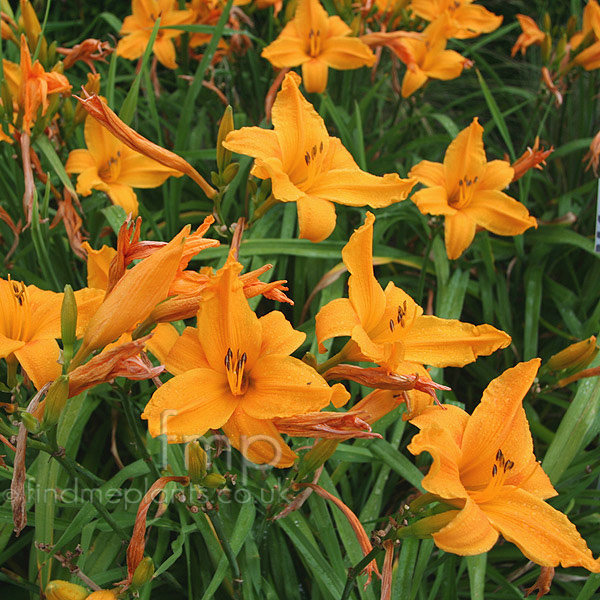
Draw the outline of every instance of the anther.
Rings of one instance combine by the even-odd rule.
[[[502,453],[501,449],[499,449],[496,455],[496,461],[500,461],[503,457],[503,453]]]
[[[322,153],[324,149],[324,146],[323,141],[321,141],[319,151]]]
[[[309,153],[307,151],[304,157],[306,165],[308,166],[310,163],[311,158]]]
[[[392,332],[393,332],[395,327],[394,322],[391,318],[389,322],[389,327],[391,331]]]
[[[497,475],[498,469],[496,464],[494,464],[492,468],[492,477],[495,477]]]

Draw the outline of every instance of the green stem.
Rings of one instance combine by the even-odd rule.
[[[319,374],[323,374],[329,369],[336,366],[342,362],[346,359],[348,343],[339,352],[322,363],[317,365],[316,369]]]
[[[377,555],[382,552],[382,547],[375,547],[360,561],[355,566],[350,568],[348,574],[347,581],[340,600],[349,600],[355,581],[358,576]]]
[[[235,553],[233,551],[225,533],[222,523],[214,509],[206,512],[210,520],[232,570],[233,588],[233,596],[234,600],[241,600],[242,596],[242,590],[241,586],[242,580],[241,573]]]
[[[439,228],[435,227],[432,231],[426,246],[423,262],[419,279],[417,293],[415,299],[417,304],[421,305],[423,297],[426,274],[430,256],[434,240],[437,235]]]

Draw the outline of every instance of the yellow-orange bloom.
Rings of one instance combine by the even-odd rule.
[[[459,367],[474,361],[479,355],[487,355],[510,344],[511,337],[489,325],[476,326],[458,321],[423,315],[423,311],[408,294],[390,282],[384,291],[373,274],[372,247],[374,215],[367,213],[365,224],[356,230],[342,251],[343,260],[351,275],[349,279],[349,298],[342,298],[331,301],[320,310],[316,318],[316,334],[321,352],[326,351],[323,342],[334,337],[347,336],[351,338],[342,351],[345,360],[374,362],[398,374],[408,375],[417,374],[429,379],[424,364],[440,367],[454,366]],[[418,398],[424,395],[427,404],[432,403],[432,397],[422,393],[412,391],[408,394],[419,394]]]
[[[83,196],[90,196],[93,189],[105,192],[114,204],[121,206],[127,214],[138,215],[138,200],[133,188],[152,188],[160,186],[170,176],[181,177],[183,173],[161,164],[131,149],[113,135],[95,119],[88,115],[85,122],[84,134],[87,149],[72,150],[64,167],[68,174],[78,173],[76,191]]]
[[[517,18],[521,27],[522,31],[513,47],[511,51],[511,56],[515,56],[520,49],[522,55],[524,55],[528,47],[532,45],[540,45],[543,41],[546,34],[540,30],[535,22],[531,17],[521,14],[517,14]]]
[[[574,34],[569,41],[571,48],[576,50],[581,43],[590,35],[592,36],[592,41],[600,41],[600,6],[597,0],[589,0],[583,11],[582,30]]]
[[[495,30],[501,25],[503,18],[492,13],[482,6],[473,4],[473,0],[411,0],[411,7],[415,15],[432,22],[443,16],[447,17],[448,21],[446,38],[466,39],[476,37],[483,33],[489,33]]]
[[[61,367],[58,363],[60,349],[56,340],[61,337],[61,308],[64,294],[40,289],[33,285],[27,286],[21,282],[9,280],[0,279],[0,358],[6,359],[8,364],[15,365],[17,361],[38,389],[61,374]],[[100,303],[102,295],[95,290],[86,288],[75,292],[78,310],[77,335],[81,335],[91,316]]]
[[[273,196],[281,202],[297,202],[300,237],[316,242],[321,241],[328,237],[335,227],[336,219],[334,203],[356,206],[368,205],[375,208],[380,208],[405,199],[413,186],[413,180],[403,180],[396,174],[389,174],[379,177],[361,171],[338,138],[330,137],[323,120],[301,94],[298,88],[301,79],[294,73],[288,73],[273,106],[272,115],[274,130],[270,131],[255,127],[246,127],[230,133],[223,144],[227,149],[254,157],[255,161],[252,174],[262,179],[271,179]]]
[[[429,161],[422,161],[410,170],[410,174],[427,187],[415,193],[412,199],[423,214],[445,215],[445,243],[449,259],[456,259],[469,247],[479,226],[499,235],[517,235],[532,227],[537,227],[536,219],[530,215],[526,207],[502,191],[513,179],[515,170],[504,160],[487,161],[482,139],[483,128],[475,117],[470,126],[461,131],[446,150],[443,164]]]
[[[415,455],[427,452],[433,457],[433,464],[422,482],[422,487],[431,494],[430,498],[456,508],[447,512],[423,519],[416,524],[423,529],[430,523],[435,544],[445,551],[461,555],[475,555],[489,551],[501,534],[506,540],[515,544],[527,558],[542,566],[581,566],[593,572],[600,572],[600,563],[594,559],[585,542],[565,515],[543,501],[557,494],[534,455],[531,434],[521,401],[532,385],[540,363],[538,358],[505,371],[486,388],[481,401],[471,416],[456,406],[430,407],[412,421],[420,430],[407,448]]]
[[[232,444],[255,463],[269,463],[281,467],[290,466],[296,457],[282,439],[273,422],[274,418],[316,411],[333,402],[338,406],[347,401],[349,395],[341,384],[330,387],[312,367],[290,355],[303,341],[306,335],[294,330],[282,313],[274,311],[260,318],[250,309],[238,276],[241,267],[232,261],[216,275],[218,279],[200,305],[197,328],[187,328],[173,347],[166,360],[167,369],[176,375],[155,392],[141,417],[147,419],[150,435],[167,434],[170,442],[180,442],[189,436],[198,437],[210,429],[222,428]]]
[[[455,79],[461,75],[463,68],[471,66],[472,62],[455,51],[446,49],[447,41],[447,29],[448,19],[443,15],[426,28],[421,39],[411,36],[396,37],[385,44],[405,63],[407,69],[403,79],[401,92],[403,97],[409,97],[430,79],[447,80]]]
[[[188,10],[178,10],[178,0],[132,0],[132,14],[124,19],[120,34],[125,36],[119,42],[116,49],[117,55],[132,60],[139,58],[145,51],[150,39],[151,34],[157,19],[161,17],[161,27],[191,23],[193,19],[193,12]],[[184,32],[176,29],[159,29],[152,50],[159,62],[169,69],[177,69],[175,41]]]
[[[318,0],[299,0],[294,18],[285,27],[277,39],[263,50],[261,55],[278,68],[302,66],[302,78],[307,92],[324,92],[327,85],[328,68],[341,69],[355,69],[365,66],[370,66],[375,62],[375,57],[370,48],[357,38],[349,37],[352,31],[338,16],[329,16]]]
[[[46,72],[37,59],[32,65],[31,56],[26,37],[21,34],[20,51],[20,63],[19,65],[3,59],[4,74],[10,91],[19,106],[19,116],[22,116],[22,131],[29,133],[38,116],[38,110],[41,110],[41,116],[45,115],[49,107],[49,95],[70,92],[71,86],[66,77],[58,72]]]

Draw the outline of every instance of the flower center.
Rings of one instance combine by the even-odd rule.
[[[121,152],[122,151],[118,150],[115,156],[111,156],[107,162],[100,168],[98,172],[101,179],[106,182],[109,183],[115,182],[118,178],[120,174],[121,170],[120,158],[121,156]]]
[[[318,144],[314,144],[310,147],[306,149],[303,159],[307,169],[301,168],[294,169],[297,177],[289,176],[295,186],[300,190],[305,191],[309,189],[320,172],[323,160],[324,146],[323,140]]]
[[[314,31],[312,28],[309,33],[309,55],[314,58],[320,55],[321,51],[321,34],[320,30]]]
[[[475,502],[479,504],[485,502],[494,498],[502,488],[507,477],[507,472],[513,469],[515,465],[514,461],[507,460],[503,454],[500,448],[496,455],[494,463],[492,466],[491,477],[490,481],[484,489],[475,491],[469,491],[470,495]]]
[[[475,185],[479,179],[477,175],[471,180],[466,177],[458,181],[458,190],[448,199],[449,205],[456,209],[462,208],[466,206],[471,202]]]
[[[461,2],[458,0],[456,0],[448,6],[448,9],[450,13],[454,13],[461,5]]]
[[[30,312],[27,288],[23,282],[12,281],[9,274],[7,281],[0,287],[0,306],[3,319],[0,322],[4,326],[0,328],[0,333],[11,339],[24,341],[28,332],[29,314]]]
[[[248,387],[248,380],[244,376],[244,370],[247,359],[247,355],[245,352],[241,353],[237,349],[235,358],[232,350],[229,348],[224,360],[226,369],[227,377],[231,392],[235,396],[239,396],[244,394]]]

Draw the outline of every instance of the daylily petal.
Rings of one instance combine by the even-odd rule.
[[[344,336],[350,336],[354,327],[360,324],[359,318],[353,306],[349,300],[345,298],[339,298],[331,301],[320,309],[316,317],[316,336],[319,343],[319,352],[323,353],[327,350],[323,342],[332,338]]]
[[[403,98],[408,98],[418,89],[424,85],[428,79],[427,75],[419,68],[415,67],[414,69],[407,69],[402,82],[401,94]]]
[[[118,182],[126,186],[138,188],[153,188],[162,185],[169,176],[182,177],[183,173],[165,166],[143,155],[127,149],[129,152],[124,152],[121,161],[121,170],[119,175]]]
[[[458,189],[458,181],[464,179],[466,174],[473,176],[481,176],[485,170],[487,162],[482,138],[483,134],[483,128],[475,117],[470,126],[462,130],[452,142],[447,149],[443,162],[446,176],[448,195],[450,196],[452,192]]]
[[[408,398],[406,401],[406,411],[403,415],[403,420],[411,420],[424,412],[428,408],[432,406],[434,402],[434,398],[428,393],[414,389],[406,392]],[[405,361],[401,361],[394,365],[394,373],[400,375],[413,375],[417,374],[422,379],[426,379],[431,380],[429,373],[422,364]]]
[[[326,89],[328,77],[328,65],[326,61],[320,57],[318,58],[314,58],[302,64],[302,77],[305,88],[308,93],[323,93]]]
[[[504,446],[519,412],[523,410],[522,400],[530,388],[539,368],[540,359],[534,359],[509,369],[490,383],[484,392],[480,403],[475,409],[466,426],[463,437],[463,457],[460,471],[465,483],[472,480],[489,480],[489,470],[499,449],[504,452]],[[529,464],[533,457],[532,448],[526,440],[517,447],[514,441],[510,448],[516,455],[507,457],[515,462],[515,466],[521,468],[523,464]]]
[[[282,32],[281,36],[263,49],[261,56],[269,61],[275,68],[293,67],[301,65],[310,60],[312,58],[305,52],[305,44],[303,40],[298,38],[285,37]]]
[[[350,37],[330,37],[322,43],[320,58],[332,68],[341,70],[354,69],[364,66],[372,66],[375,60],[375,56],[370,48],[359,39]]]
[[[501,235],[517,235],[522,233],[530,227],[537,227],[537,222],[535,218],[529,215],[527,208],[521,203],[511,198],[499,190],[490,190],[488,191],[477,191],[469,205],[462,209],[462,212],[476,223],[494,233]]]
[[[463,439],[464,431],[470,417],[465,411],[454,405],[447,404],[443,407],[439,406],[432,406],[425,409],[422,413],[410,421],[422,430],[432,427],[437,427],[448,433],[452,441],[451,445],[461,449],[463,444]]]
[[[396,174],[386,174],[382,177],[373,175],[360,170],[330,170],[320,175],[307,192],[311,195],[349,206],[361,206],[368,205],[374,208],[381,208],[405,199],[416,182],[411,179],[402,179]]]
[[[61,309],[63,298],[63,294],[37,288],[36,286],[27,286],[30,309],[30,326],[29,328],[31,335],[30,339],[39,338],[59,339],[61,335]]]
[[[415,322],[413,326],[403,337],[406,360],[439,367],[461,367],[476,360],[478,356],[491,354],[498,349],[507,347],[511,342],[511,337],[490,325],[485,324],[477,326],[452,319],[443,319],[432,316],[421,315]]]
[[[107,189],[105,191],[113,203],[114,204],[120,206],[125,210],[126,214],[131,214],[133,218],[136,217],[138,213],[138,203],[137,196],[131,187],[118,183],[110,183],[106,185]]]
[[[169,323],[159,323],[152,332],[152,337],[145,343],[148,349],[158,360],[162,364],[164,364],[169,353],[180,336],[176,328]]]
[[[173,70],[177,69],[175,45],[174,47],[173,40],[166,36],[156,37],[153,47],[153,51],[159,62],[166,67]]]
[[[335,205],[331,202],[315,196],[305,196],[297,200],[297,204],[299,231],[299,237],[302,239],[308,239],[313,242],[320,242],[327,238],[335,230],[336,218]]]
[[[351,335],[352,340],[361,354],[357,354],[351,347],[347,348],[347,355],[349,360],[359,361],[364,360],[380,364],[388,357],[390,348],[386,354],[386,348],[382,343],[378,343],[372,339],[370,335],[365,330],[360,324],[353,328]]]
[[[108,186],[100,177],[96,166],[93,166],[82,171],[78,176],[76,184],[76,189],[77,193],[86,196],[90,195],[93,189],[106,192],[108,190]]]
[[[168,354],[164,363],[168,371],[176,375],[198,368],[209,368],[209,364],[204,353],[198,334],[198,329],[191,327],[187,327],[173,345]]]
[[[455,51],[451,50],[444,50],[431,56],[431,60],[426,60],[422,68],[428,77],[441,80],[449,80],[454,79],[460,76],[463,70],[466,59],[462,55]]]
[[[304,39],[308,39],[311,31],[315,32],[319,30],[324,37],[328,30],[328,14],[318,0],[299,0],[294,19],[299,36]]]
[[[495,160],[487,163],[485,170],[478,180],[477,190],[501,190],[507,187],[513,179],[514,175],[514,170],[508,162],[503,160]]]
[[[452,521],[432,536],[437,546],[447,552],[462,555],[474,555],[481,554],[490,550],[498,539],[498,533],[490,524],[486,516],[477,504],[468,498],[463,508]]]
[[[418,182],[430,187],[437,186],[444,187],[446,182],[445,176],[445,172],[443,164],[430,161],[424,160],[411,168],[409,176],[415,178]]]
[[[258,319],[262,333],[262,343],[260,351],[260,355],[277,354],[288,355],[295,351],[306,339],[306,334],[294,329],[291,324],[280,311],[273,311]]]
[[[476,223],[460,211],[455,214],[446,216],[445,221],[445,242],[448,258],[452,260],[459,258],[464,251],[469,247],[473,240],[476,230]]]
[[[503,21],[503,17],[490,12],[484,7],[480,5],[465,3],[455,10],[453,21],[460,24],[460,30],[452,36],[458,39],[466,39],[478,36],[482,33],[489,33],[497,29]]]
[[[249,386],[243,398],[243,409],[248,415],[257,419],[270,419],[276,417],[288,417],[299,413],[317,411],[327,406],[334,396],[344,396],[346,400],[349,396],[341,384],[330,387],[314,369],[305,363],[292,357],[279,355],[268,355],[260,358],[249,373]]]
[[[233,354],[234,360],[238,360],[237,353],[246,355],[246,371],[250,372],[259,355],[261,344],[261,327],[256,315],[249,306],[243,290],[243,285],[238,276],[242,266],[235,262],[231,262],[217,272],[214,282],[205,295],[199,309],[197,324],[201,344],[209,364],[216,371],[225,373],[224,360],[230,349]]]
[[[349,290],[349,299],[360,320],[361,324],[365,330],[369,331],[381,318],[386,306],[386,299],[384,291],[374,275],[372,251],[373,243],[373,225],[375,218],[372,213],[367,212],[364,224],[354,231],[349,241],[342,250],[342,258],[351,275],[348,282]]]
[[[514,543],[527,558],[542,566],[581,566],[595,573],[600,572],[600,562],[595,560],[585,541],[581,537],[576,528],[563,513],[558,511],[545,502],[524,490],[505,488],[492,500],[482,505],[482,509],[493,526],[497,528],[506,540]]]
[[[38,390],[45,384],[54,380],[61,374],[62,368],[58,361],[60,354],[60,349],[55,339],[36,339],[14,351],[14,353],[21,366]]]
[[[256,127],[244,127],[228,134],[223,146],[231,151],[241,153],[254,158],[265,159],[272,157],[282,160],[281,152],[279,144],[279,140],[275,131],[263,129]]]
[[[297,456],[284,441],[280,434],[271,420],[260,420],[251,417],[239,406],[231,417],[222,428],[232,445],[239,450],[243,455],[256,464],[267,464],[281,468],[289,467],[293,464]]]
[[[80,173],[86,169],[95,168],[96,164],[90,151],[85,149],[77,149],[70,152],[69,156],[65,165],[65,171],[69,174],[76,173]]]
[[[148,429],[152,437],[164,434],[175,437],[171,441],[178,441],[187,436],[201,436],[211,429],[219,428],[227,422],[238,405],[241,398],[232,395],[225,374],[216,372],[211,369],[198,368],[180,374],[163,384],[153,395],[141,416],[148,421]]]
[[[116,250],[111,247],[103,245],[99,250],[95,250],[90,246],[88,242],[83,242],[82,246],[87,254],[87,283],[88,287],[102,290],[106,290],[108,286],[108,275],[110,264],[116,254]]]
[[[124,146],[120,140],[114,136],[94,118],[87,116],[85,120],[84,129],[84,136],[86,145],[95,162],[95,166],[104,165],[113,157],[117,156],[117,154]]]
[[[428,473],[422,480],[422,485],[425,490],[446,499],[465,499],[469,496],[464,486],[461,482],[458,464],[462,452],[450,432],[441,426],[434,423],[427,423],[427,426],[422,428],[419,434],[414,436],[407,450],[416,456],[426,451],[432,456],[433,462]],[[410,422],[421,428],[424,422],[417,417]],[[443,421],[451,420],[455,415],[454,407],[451,407],[451,412]]]
[[[422,214],[441,215],[452,215],[457,212],[455,208],[449,205],[445,186],[436,186],[419,190],[410,198],[417,206]]]
[[[11,354],[16,350],[24,346],[26,342],[19,340],[14,340],[5,336],[0,333],[0,359],[5,358]]]
[[[264,160],[257,158],[255,166],[252,171],[252,174],[261,178],[270,178],[272,183],[272,192],[274,197],[283,202],[295,202],[307,196],[301,190],[292,183],[287,173],[283,171],[283,166],[280,159],[276,157],[272,157]]]

